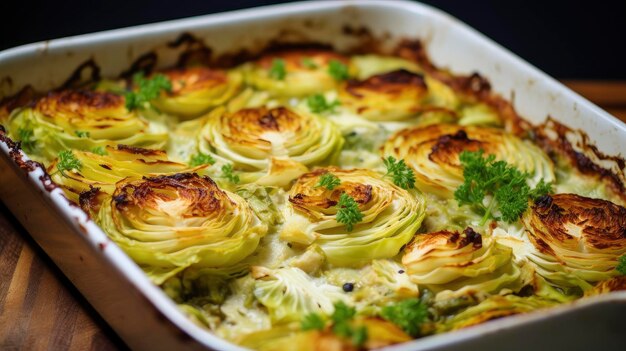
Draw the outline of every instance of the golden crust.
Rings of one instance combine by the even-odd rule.
[[[530,231],[534,244],[541,252],[553,253],[552,246],[559,246],[573,251],[598,252],[615,249],[621,251],[626,251],[626,208],[605,200],[588,198],[573,194],[555,194],[540,198],[531,208],[533,220],[528,221],[534,230]]]

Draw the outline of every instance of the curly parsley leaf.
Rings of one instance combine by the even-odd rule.
[[[381,316],[385,319],[395,324],[413,337],[417,337],[420,336],[420,325],[425,322],[428,316],[428,310],[426,305],[419,299],[408,299],[383,307],[381,311]]]
[[[345,338],[350,338],[352,342],[355,346],[360,347],[366,342],[368,337],[367,329],[364,325],[358,326],[354,326],[352,323],[356,314],[356,309],[347,305],[344,302],[340,301],[334,304],[334,311],[331,316],[332,326],[332,330],[334,334]]]
[[[336,222],[344,224],[348,232],[352,231],[355,224],[363,220],[363,215],[360,211],[357,203],[354,198],[347,194],[346,193],[342,193],[336,206],[338,209],[336,215]]]
[[[328,74],[331,75],[334,79],[339,81],[349,79],[348,68],[345,64],[338,60],[332,60],[329,62],[328,69]]]
[[[327,101],[323,94],[316,94],[315,95],[309,96],[306,101],[308,107],[313,113],[317,113],[332,112],[336,107],[340,105],[339,101],[335,100],[331,102]]]
[[[207,164],[211,165],[215,164],[215,160],[211,155],[202,153],[197,153],[191,157],[189,164],[190,166],[194,167]]]
[[[231,164],[226,164],[221,167],[222,177],[227,179],[232,183],[237,185],[240,181],[239,175],[235,174],[234,172],[233,165]]]
[[[368,331],[366,327],[362,325],[354,328],[352,334],[352,342],[357,348],[361,348],[364,345],[368,338]]]
[[[625,255],[620,256],[618,261],[618,265],[616,266],[616,270],[622,275],[626,275],[626,254],[623,254]]]
[[[27,128],[18,128],[17,133],[17,137],[20,142],[21,147],[25,152],[29,153],[34,151],[36,147],[36,142],[34,136],[34,130]]]
[[[273,60],[271,66],[269,70],[269,76],[272,78],[279,80],[284,80],[286,76],[286,68],[285,61],[282,59],[278,59],[278,58]]]
[[[404,189],[410,189],[414,188],[415,182],[415,176],[413,170],[405,164],[404,160],[396,160],[394,157],[390,156],[382,160],[387,170],[386,176],[391,177],[394,183],[398,186]]]
[[[305,315],[303,319],[301,321],[301,329],[305,331],[310,330],[323,330],[326,324],[324,320],[320,314],[315,313],[312,313]]]
[[[58,155],[58,161],[56,165],[57,171],[64,175],[64,172],[74,170],[80,171],[82,167],[81,161],[77,159],[71,150],[63,150]]]
[[[542,178],[533,189],[526,183],[530,175],[503,161],[495,161],[495,154],[484,157],[484,151],[463,151],[459,157],[463,169],[464,183],[458,187],[454,194],[455,198],[460,206],[469,205],[478,213],[484,215],[480,224],[483,225],[490,219],[502,220],[508,222],[515,222],[528,209],[528,199],[535,199],[552,191],[552,184],[544,182]],[[492,195],[489,204],[485,205],[483,201],[487,195]],[[500,217],[493,215],[496,210],[500,212]]]
[[[90,133],[87,131],[77,131],[79,130],[75,131],[75,135],[80,138],[88,138],[90,137]]]
[[[322,174],[316,186],[314,187],[324,187],[329,190],[333,190],[336,186],[340,185],[341,181],[340,179],[330,172]]]
[[[166,91],[170,92],[172,88],[172,85],[168,77],[162,74],[155,74],[150,79],[146,79],[142,71],[133,75],[133,81],[138,88],[137,91],[133,91],[125,93],[126,107],[129,111],[144,106],[145,103],[157,98],[161,93],[162,91]]]
[[[107,155],[106,149],[102,146],[97,146],[99,147],[95,147],[90,150],[92,153],[103,156],[103,155]]]

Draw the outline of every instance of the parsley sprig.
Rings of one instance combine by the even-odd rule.
[[[526,183],[530,175],[503,161],[495,161],[495,155],[490,155],[483,157],[484,151],[463,151],[460,155],[460,161],[463,167],[464,183],[455,191],[454,196],[460,205],[470,205],[479,213],[483,215],[480,225],[484,225],[489,219],[502,220],[508,222],[515,222],[527,209],[529,199],[536,199],[552,191],[552,185],[541,179],[534,189]],[[490,202],[486,206],[483,201],[487,195],[491,195]],[[500,213],[499,217],[493,214],[497,209]]]
[[[342,193],[336,206],[338,210],[336,214],[336,222],[344,224],[348,232],[352,231],[355,224],[363,220],[363,215],[359,209],[358,204],[353,197],[345,193]]]
[[[286,76],[286,68],[285,61],[282,59],[277,58],[272,60],[271,66],[269,70],[269,76],[272,78],[279,80],[284,80]]]
[[[235,174],[232,164],[226,164],[221,167],[222,177],[225,178],[234,184],[238,184],[240,181],[239,175]]]
[[[75,135],[80,138],[88,138],[90,137],[90,133],[87,131],[81,131],[77,130],[76,132],[75,130]]]
[[[349,75],[348,72],[348,68],[345,64],[338,60],[332,60],[329,62],[328,69],[328,74],[330,75],[336,80],[340,81],[348,79]]]
[[[210,165],[214,165],[216,161],[211,155],[202,153],[201,152],[191,156],[189,164],[190,166],[194,167],[207,164]]]
[[[321,175],[318,182],[315,187],[324,187],[329,190],[332,190],[337,186],[341,184],[341,180],[336,176],[329,172]]]
[[[306,101],[308,107],[313,113],[317,113],[332,112],[336,107],[340,105],[339,101],[335,100],[331,102],[326,100],[323,94],[316,94],[308,97]]]
[[[78,160],[71,150],[63,150],[58,155],[58,161],[56,165],[57,171],[58,172],[65,176],[65,171],[69,171],[74,170],[80,171],[82,167],[82,161]]]
[[[394,183],[398,186],[404,189],[410,189],[414,188],[415,180],[415,176],[413,170],[405,164],[404,160],[397,160],[392,156],[383,159],[383,162],[387,169],[386,177],[391,177]]]
[[[323,317],[319,314],[315,313],[312,313],[305,315],[303,319],[301,321],[301,329],[305,331],[310,330],[323,330],[325,327],[326,322],[325,321]]]
[[[353,345],[360,349],[364,345],[368,338],[367,328],[363,325],[355,326],[353,322],[356,314],[356,309],[349,306],[340,300],[334,304],[334,311],[330,317],[332,324],[331,331],[336,335],[345,338],[350,339]],[[304,316],[301,322],[301,330],[324,330],[326,323],[323,317],[316,313],[311,313]]]
[[[616,266],[616,270],[622,275],[626,275],[626,254],[623,254],[625,255],[620,256],[618,261],[618,265]]]
[[[381,311],[381,316],[385,319],[395,324],[413,337],[417,337],[421,335],[420,326],[424,322],[425,322],[428,316],[428,310],[426,305],[419,299],[408,299],[383,307]]]
[[[126,106],[129,111],[144,106],[145,103],[157,98],[163,90],[169,92],[172,90],[172,85],[168,77],[162,74],[156,74],[149,79],[146,79],[143,72],[138,72],[133,77],[133,81],[138,88],[138,90],[125,93]]]

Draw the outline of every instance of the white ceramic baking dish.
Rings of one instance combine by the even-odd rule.
[[[512,100],[517,111],[531,122],[540,123],[549,115],[571,127],[585,130],[601,150],[609,154],[626,154],[626,125],[461,22],[431,7],[407,1],[314,1],[266,7],[141,26],[32,44],[0,52],[0,97],[12,95],[27,83],[43,91],[60,85],[83,61],[92,58],[101,67],[103,76],[115,76],[127,68],[143,53],[153,50],[159,53],[159,66],[172,65],[178,54],[165,45],[186,31],[202,39],[218,54],[239,49],[259,47],[275,37],[328,42],[341,49],[353,45],[356,37],[345,34],[345,26],[368,28],[373,35],[382,38],[420,38],[426,44],[428,53],[435,64],[461,74],[477,71],[488,78],[496,92]],[[11,152],[10,142],[0,141],[0,196],[40,245],[96,309],[131,348],[147,350],[198,349],[236,350],[240,348],[212,335],[186,318],[157,286],[153,285],[138,267],[77,207],[70,204],[59,189],[52,187],[40,168],[24,162],[29,159],[23,154]],[[506,318],[456,332],[433,336],[388,348],[395,350],[455,350],[460,348],[488,350],[597,349],[623,349],[626,326],[622,319],[626,312],[626,292],[610,294],[545,311]]]

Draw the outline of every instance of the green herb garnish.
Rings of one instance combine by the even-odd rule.
[[[360,211],[357,203],[354,198],[349,195],[342,192],[337,205],[336,222],[344,224],[348,232],[352,231],[354,224],[358,223],[363,219],[363,215]]]
[[[17,132],[17,136],[20,142],[21,148],[28,153],[33,152],[36,146],[36,142],[34,138],[34,132],[32,129],[22,128],[18,128]]]
[[[410,189],[414,188],[415,180],[415,176],[413,170],[405,164],[404,160],[396,160],[394,157],[390,156],[382,160],[387,169],[387,172],[385,176],[391,177],[394,183],[398,186],[404,189]]]
[[[385,319],[395,324],[413,337],[417,337],[420,336],[420,325],[428,318],[428,311],[427,306],[418,299],[408,299],[383,307],[381,311],[381,316]]]
[[[625,255],[620,256],[618,261],[618,265],[616,266],[616,270],[622,275],[626,275],[626,254],[623,254]]]
[[[352,339],[353,344],[359,347],[363,345],[367,339],[367,330],[365,326],[354,327],[351,322],[352,322],[356,314],[356,309],[347,305],[344,302],[340,301],[334,304],[334,311],[331,316],[331,320],[333,323],[332,329],[333,333],[339,336]]]
[[[82,167],[81,161],[77,159],[71,150],[63,150],[58,155],[58,161],[56,165],[57,171],[64,175],[65,175],[65,171],[77,170],[80,171]]]
[[[239,175],[235,174],[234,172],[233,165],[231,164],[226,164],[221,167],[222,177],[228,179],[231,183],[236,184],[238,184],[240,180]]]
[[[328,68],[328,72],[334,79],[339,81],[348,79],[349,75],[348,74],[348,68],[345,64],[340,61],[336,60],[331,60],[329,63]]]
[[[314,113],[333,112],[334,108],[340,105],[339,101],[335,100],[332,102],[328,102],[322,94],[314,94],[316,95],[309,96],[306,101],[309,109]]]
[[[284,59],[280,59],[276,58],[278,59],[273,59],[269,72],[269,76],[272,78],[279,80],[284,80],[286,76],[286,68]]]
[[[313,69],[318,68],[318,66],[312,59],[308,57],[304,57],[301,61],[302,66],[306,67],[304,68]]]
[[[314,187],[324,187],[329,190],[332,190],[341,183],[341,180],[333,174],[331,173],[323,173],[325,174],[321,175],[319,180],[316,186]]]
[[[356,313],[356,309],[347,305],[342,301],[334,302],[334,311],[330,317],[332,324],[331,331],[336,335],[351,340],[352,343],[359,348],[364,345],[368,338],[368,333],[367,329],[364,325],[354,326],[353,323]],[[304,316],[304,317],[301,321],[301,329],[305,331],[310,330],[324,330],[326,326],[326,321],[319,313],[311,313]]]
[[[455,191],[454,196],[460,205],[471,205],[478,213],[484,215],[479,225],[483,225],[490,219],[502,220],[508,222],[515,222],[528,209],[528,200],[537,198],[551,192],[552,188],[551,183],[545,183],[542,178],[533,190],[526,182],[530,175],[519,170],[503,161],[495,161],[495,155],[489,155],[483,158],[483,150],[473,152],[463,151],[460,155],[460,161],[463,167],[464,183]],[[492,195],[489,204],[485,206],[482,201],[488,195]],[[502,216],[496,217],[493,213],[497,208]]]
[[[91,149],[91,152],[98,155],[107,155],[107,153],[104,147],[103,146],[99,146]]]
[[[211,155],[202,153],[199,153],[192,156],[189,162],[190,166],[194,167],[207,164],[211,165],[215,164],[215,160]]]
[[[86,131],[77,131],[79,130],[75,131],[76,136],[80,138],[88,138],[90,137],[90,133]]]
[[[126,105],[127,110],[131,110],[142,107],[146,103],[158,97],[162,91],[171,91],[172,87],[170,80],[164,74],[156,74],[149,79],[145,79],[143,72],[138,72],[133,77],[133,82],[137,85],[138,89],[137,91],[133,91],[125,93]]]
[[[323,330],[324,328],[326,323],[322,317],[322,316],[316,313],[311,313],[306,315],[305,315],[303,319],[301,321],[301,329],[305,331],[310,330]]]

